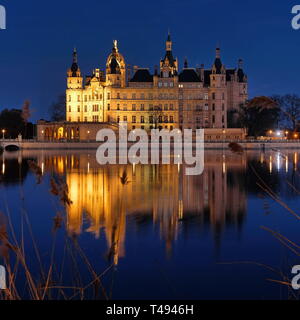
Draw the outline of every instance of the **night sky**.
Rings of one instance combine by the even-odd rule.
[[[163,55],[168,29],[170,29],[174,44],[173,51],[182,66],[186,56],[191,67],[204,63],[206,68],[211,67],[214,59],[216,46],[220,45],[222,52],[222,59],[226,67],[236,67],[238,58],[243,58],[245,62],[245,70],[249,77],[249,88],[250,96],[292,93],[299,93],[300,81],[300,31],[292,30],[291,23],[293,5],[300,4],[300,1],[275,0],[187,0],[181,1],[161,0],[143,1],[59,0],[46,1],[30,0],[0,0],[0,4],[5,6],[7,11],[7,30],[0,30],[1,43],[0,64],[1,78],[0,108],[20,108],[25,99],[30,99],[34,111],[33,120],[49,117],[48,112],[49,105],[56,100],[57,96],[65,91],[66,72],[71,63],[73,46],[77,46],[79,57],[79,64],[83,74],[90,74],[95,67],[104,68],[106,59],[112,48],[112,39],[119,40],[119,50],[124,56],[127,63],[153,69]]]

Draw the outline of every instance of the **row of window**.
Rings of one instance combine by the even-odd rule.
[[[189,95],[183,96],[182,94],[178,96],[180,100],[185,99],[191,100],[195,99],[200,100],[208,100],[210,96],[206,93],[204,94]],[[84,95],[84,100],[82,101],[86,102],[94,100],[102,100],[103,98],[102,94],[95,94],[91,96]],[[158,99],[163,100],[161,99],[168,100],[172,100],[176,99],[176,95],[172,94],[164,93],[165,94],[160,93],[162,94],[158,94]],[[152,100],[155,98],[152,93],[150,93],[147,98],[148,100]],[[213,92],[211,96],[212,100],[216,100],[217,98],[217,94]],[[137,94],[133,93],[131,97],[131,100],[137,100]],[[145,95],[143,92],[140,96],[140,100],[146,100]],[[111,100],[111,93],[107,93],[107,100]],[[81,102],[81,97],[79,94],[77,97],[77,102]],[[125,93],[122,97],[123,100],[127,100],[127,96]],[[116,99],[121,99],[120,93],[117,93],[117,95]],[[68,100],[70,102],[72,101],[72,97],[73,96],[69,95]],[[222,96],[222,100],[225,100],[225,94],[223,91]]]
[[[95,112],[99,112],[101,110],[101,106],[100,106],[97,104],[93,105],[92,106],[92,111]],[[83,111],[84,109],[84,112],[88,112],[88,108],[85,104]],[[79,106],[77,106],[77,112],[81,112],[81,107]],[[73,107],[69,106],[69,112],[72,112],[72,108]]]
[[[157,116],[159,117],[154,116],[150,116],[148,119],[148,123],[152,123],[150,124],[157,123],[174,123],[174,118],[173,116],[167,117],[169,116]],[[132,116],[131,119],[131,123],[137,123],[137,118],[136,116]],[[144,116],[141,116],[140,119],[140,123],[146,123],[146,120]],[[122,121],[124,122],[128,122],[128,117],[124,115]],[[119,115],[117,118],[117,119],[118,124],[121,120],[121,118]]]
[[[99,116],[97,115],[95,116],[93,116],[92,119],[93,122],[99,122]],[[89,122],[88,119],[88,117],[84,117],[84,122]],[[81,122],[81,118],[79,117],[77,117],[77,122]],[[68,120],[70,122],[72,122],[72,117],[69,117]]]
[[[91,95],[88,95],[90,96],[84,95],[84,97],[83,101],[86,102],[94,100],[101,100],[103,99],[103,95],[101,94],[95,94]],[[81,97],[79,94],[77,97],[77,102],[81,102]],[[70,102],[72,101],[72,97],[73,96],[69,95],[68,100]]]
[[[174,111],[174,105],[172,104],[168,105],[168,104],[163,105],[161,104],[157,106],[155,106],[152,104],[150,104],[147,110],[151,111],[156,110]],[[131,110],[134,111],[146,111],[145,105],[143,104],[141,104],[138,108],[136,104],[134,104],[131,106]],[[129,111],[127,107],[127,105],[124,105],[122,109],[124,111]],[[117,111],[121,111],[121,109],[120,104],[117,104]],[[109,104],[108,110],[110,110],[110,106]]]
[[[148,109],[146,109],[144,104],[141,104],[138,108],[136,104],[133,104],[129,110],[127,107],[127,105],[125,105],[121,108],[120,104],[117,104],[117,106],[116,110],[119,111],[150,111],[156,110],[165,111],[174,111],[174,105],[172,104],[166,104],[164,105],[160,104],[157,106],[155,106],[151,104],[149,105]],[[196,105],[195,111],[198,112],[204,111],[208,111],[209,109],[209,105],[205,104],[203,108],[201,105]],[[101,106],[97,104],[93,105],[92,106],[92,112],[98,112],[101,110]],[[193,111],[192,107],[189,103],[184,111]],[[212,105],[212,111],[216,111],[216,106],[214,102]],[[88,112],[88,108],[85,104],[84,108],[84,112]],[[77,105],[77,112],[81,112],[81,107]],[[222,111],[225,111],[225,105],[223,102],[222,107]],[[109,103],[107,106],[108,111],[110,111],[111,107]],[[73,107],[69,106],[69,112],[72,112],[72,108]]]
[[[169,87],[173,88],[174,86],[174,82],[159,82],[158,85],[158,87],[162,88],[160,87],[165,87],[165,88]]]
[[[152,124],[157,123],[174,123],[174,119],[173,116],[167,117],[169,116],[162,116],[156,117],[154,116],[150,116],[148,122],[148,123]],[[196,117],[195,121],[198,125],[202,124],[202,119],[201,117]],[[136,124],[138,120],[136,116],[132,116],[131,121],[131,123]],[[146,120],[144,116],[140,116],[140,123],[145,125],[146,121]],[[92,117],[92,121],[95,122],[99,122],[99,115],[98,117],[97,115]],[[207,126],[209,123],[208,117],[204,119],[204,126]],[[128,117],[124,116],[122,120],[124,122],[128,122]],[[212,123],[214,126],[216,122],[215,120],[215,116],[212,116]],[[117,118],[117,123],[121,122],[121,118],[119,115]],[[225,118],[226,117],[222,116],[222,122],[224,125],[225,121]],[[84,122],[88,122],[88,117],[84,117]],[[78,116],[77,121],[77,122],[81,122],[81,118],[79,117]],[[72,119],[70,116],[68,120],[68,121],[72,123]],[[181,118],[179,123],[183,123],[183,119]],[[193,121],[189,121],[189,123],[193,123]]]

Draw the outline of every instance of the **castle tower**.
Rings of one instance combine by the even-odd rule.
[[[66,100],[66,104],[67,108],[66,113],[66,120],[70,122],[75,121],[79,122],[82,121],[82,101],[83,79],[78,63],[77,51],[78,50],[74,49],[73,54],[73,62],[71,66],[67,72],[67,81]]]
[[[227,128],[227,115],[226,108],[227,100],[226,77],[226,69],[221,60],[221,51],[219,47],[216,50],[216,55],[214,63],[212,67],[212,71],[210,77],[210,82],[211,86],[210,91],[210,97],[211,127],[214,128]]]
[[[114,87],[126,87],[126,67],[125,60],[122,54],[119,53],[117,40],[114,40],[113,45],[112,53],[109,56],[107,60],[106,67],[106,80],[108,84]]]
[[[172,48],[172,42],[170,33],[169,32],[168,37],[166,43],[166,51],[164,59],[162,59],[160,63],[160,67],[161,77],[166,78],[173,77],[178,75],[178,60],[173,57]]]
[[[82,77],[80,69],[78,65],[78,61],[77,52],[76,48],[74,48],[73,55],[73,62],[71,68],[68,69],[67,74],[67,88],[70,89],[82,89],[83,78]]]
[[[239,88],[240,104],[243,104],[243,100],[244,101],[248,100],[248,80],[247,76],[244,71],[243,67],[243,61],[244,60],[240,59],[238,61],[238,68],[236,73],[237,77],[238,85]]]

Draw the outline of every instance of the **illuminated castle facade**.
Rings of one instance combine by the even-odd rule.
[[[172,129],[176,128],[185,129],[211,128],[223,130],[227,128],[227,111],[231,109],[238,109],[240,105],[246,101],[248,97],[247,77],[243,71],[242,60],[239,60],[237,68],[227,69],[221,60],[220,49],[216,48],[216,57],[210,69],[205,69],[203,65],[199,68],[190,68],[187,61],[184,62],[184,67],[180,72],[178,60],[173,55],[171,38],[168,34],[165,55],[152,75],[149,69],[134,67],[133,74],[126,64],[124,56],[119,52],[118,43],[114,41],[112,51],[108,57],[105,72],[99,69],[95,69],[92,76],[88,76],[84,78],[79,67],[76,49],[73,54],[73,64],[67,73],[66,110],[66,123],[105,123],[116,124],[120,122],[127,122],[129,130],[137,128],[149,130],[154,128],[167,129]]]

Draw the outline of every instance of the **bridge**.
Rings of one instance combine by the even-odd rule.
[[[0,148],[4,149],[5,150],[13,149],[17,150],[21,149],[22,145],[22,140],[16,139],[3,139],[1,140],[0,141]]]

